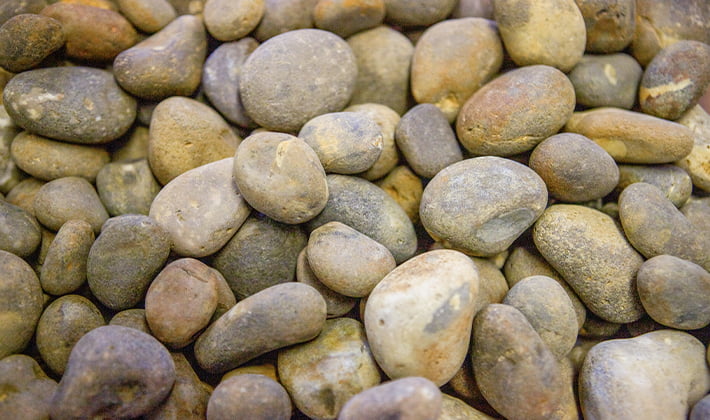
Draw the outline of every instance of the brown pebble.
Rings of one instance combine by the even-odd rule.
[[[49,17],[31,14],[21,14],[10,19],[0,27],[0,66],[12,72],[17,73],[34,67],[41,63],[46,57],[63,46],[65,42],[65,36],[60,22]]]

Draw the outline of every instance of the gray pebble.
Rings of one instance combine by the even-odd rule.
[[[587,107],[613,107],[631,109],[636,102],[638,86],[641,80],[642,68],[634,58],[626,54],[618,53],[607,55],[596,55],[586,54],[568,75],[574,87],[578,104]]]
[[[586,28],[586,51],[594,53],[608,53],[620,51],[627,47],[633,38],[636,24],[636,0],[575,0],[583,16]]]
[[[394,418],[398,418],[414,420],[425,420],[438,419],[442,408],[442,393],[435,384],[425,378],[413,376],[387,382],[364,391],[351,398],[343,407],[337,420],[360,420]]]
[[[40,280],[43,290],[47,293],[54,295],[63,295],[73,292],[83,285],[87,277],[87,261],[90,249],[95,239],[93,229],[88,222],[81,220],[69,220],[61,226],[54,239],[49,246],[40,273]]]
[[[10,252],[20,257],[28,257],[37,249],[40,244],[41,238],[40,227],[33,215],[29,213],[21,208],[3,200],[0,200],[0,250]]]
[[[691,194],[693,187],[691,178],[685,170],[677,166],[668,164],[664,165],[623,165],[618,165],[619,171],[619,182],[616,189],[620,192],[630,185],[637,182],[644,182],[655,186],[661,190],[664,194],[675,206],[679,208],[687,201]]]
[[[268,39],[283,33],[295,30],[309,28],[313,28],[313,18],[312,11],[319,0],[265,0],[265,10],[261,21],[254,32],[255,38],[262,42]]]
[[[35,215],[40,223],[51,230],[57,231],[66,222],[73,219],[86,220],[91,226],[95,233],[99,232],[103,224],[108,218],[108,214],[93,186],[85,178],[73,177],[64,177],[45,183],[37,192],[34,199]]]
[[[343,295],[329,288],[318,279],[310,267],[307,256],[307,248],[304,248],[298,255],[296,270],[296,280],[301,283],[307,284],[320,292],[326,303],[327,318],[335,318],[340,317],[348,313],[357,303],[357,299]]]
[[[344,110],[346,112],[358,112],[366,114],[374,120],[380,128],[382,134],[383,140],[382,152],[376,162],[366,171],[358,175],[369,181],[373,181],[382,177],[388,173],[396,166],[399,161],[399,156],[394,137],[395,129],[400,117],[394,110],[385,105],[374,103],[365,103],[363,104],[352,105]]]
[[[207,420],[225,420],[241,418],[255,420],[287,420],[291,418],[292,404],[288,393],[280,383],[266,376],[257,374],[242,374],[225,379],[219,383],[210,397],[207,407],[206,414]]]
[[[152,173],[147,159],[142,159],[114,162],[104,165],[98,173],[96,179],[96,187],[101,200],[111,216],[116,216],[124,214],[148,214],[153,201],[160,190],[160,186]]]

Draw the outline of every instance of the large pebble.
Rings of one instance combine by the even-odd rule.
[[[338,417],[339,420],[365,420],[379,418],[397,418],[415,420],[423,420],[438,419],[442,409],[442,401],[443,395],[434,383],[425,378],[413,376],[390,381],[361,392],[349,400],[343,407]]]
[[[441,242],[448,248],[458,249],[472,255],[483,256],[491,256],[507,249],[544,211],[547,201],[547,190],[543,181],[534,171],[519,163],[499,157],[487,156],[469,159],[451,165],[440,172],[428,183],[424,191],[420,208],[420,215],[423,225],[432,237]]]
[[[646,164],[669,163],[680,159],[689,154],[693,146],[693,135],[689,129],[679,124],[641,113],[611,107],[573,113],[565,127],[565,131],[581,134],[593,140],[608,152],[617,162],[624,163]]]
[[[254,420],[287,420],[291,418],[291,401],[288,393],[280,383],[266,376],[257,374],[241,374],[221,381],[209,398],[206,413],[207,420],[249,419]]]
[[[75,344],[88,332],[105,324],[102,314],[92,302],[80,295],[67,295],[59,298],[47,306],[39,320],[35,337],[38,350],[42,359],[52,371],[60,375],[64,373],[71,352]]]
[[[87,279],[91,291],[102,304],[114,310],[121,310],[131,308],[140,302],[153,279],[163,266],[170,252],[170,244],[168,235],[151,217],[140,215],[124,215],[109,219],[104,225],[100,234],[90,249],[87,262]]]
[[[18,73],[32,68],[38,65],[49,55],[63,46],[65,42],[65,36],[60,22],[49,17],[32,14],[20,14],[10,19],[0,27],[0,66],[12,72]]]
[[[122,14],[137,28],[146,33],[153,33],[158,31],[164,27],[176,17],[176,12],[174,8],[168,0],[115,0],[119,7]]]
[[[584,53],[586,42],[586,28],[583,16],[574,0],[545,0],[541,1],[523,0],[497,0],[493,2],[494,14],[506,50],[518,66],[541,64],[552,66],[566,72],[572,69],[579,61]]]
[[[40,227],[33,215],[19,207],[4,200],[0,199],[0,250],[10,252],[21,257],[28,257],[39,247],[41,240],[41,234]]]
[[[564,278],[591,311],[605,320],[617,323],[625,323],[637,320],[644,314],[635,286],[635,275],[644,260],[627,241],[621,229],[612,218],[601,212],[584,206],[559,204],[549,207],[537,221],[533,231],[533,238],[537,248],[543,256]]]
[[[240,141],[223,118],[212,108],[193,99],[182,97],[171,97],[159,103],[153,112],[150,125],[148,149],[148,158],[152,171],[160,183],[165,185],[179,175],[191,169],[222,159],[233,157]]]
[[[316,4],[313,10],[314,25],[318,28],[333,32],[344,38],[366,29],[372,28],[382,23],[385,16],[385,0],[361,0],[357,1],[343,0],[319,0]]]
[[[368,297],[364,318],[365,327],[372,351],[379,365],[388,376],[393,379],[409,376],[424,376],[440,386],[449,381],[460,367],[468,350],[471,331],[471,322],[477,308],[480,281],[475,264],[462,253],[450,250],[436,250],[421,254],[405,262],[393,270],[379,283]]]
[[[334,34],[322,30],[304,29],[289,32],[273,38],[259,46],[247,59],[241,70],[240,89],[241,98],[248,115],[261,126],[276,131],[295,132],[309,120],[321,114],[339,111],[347,105],[353,92],[357,75],[357,65],[352,51],[345,41]]]
[[[263,42],[268,39],[289,31],[313,27],[313,9],[319,0],[265,0],[265,10],[262,18],[254,33],[256,39]]]
[[[48,377],[39,365],[32,357],[22,354],[16,354],[0,359],[0,387],[3,397],[0,403],[0,412],[9,419],[48,419],[49,415],[51,399],[57,387],[57,383]]]
[[[53,67],[27,71],[13,77],[3,90],[3,100],[6,110],[15,123],[28,131],[48,137],[72,142],[88,144],[106,143],[119,137],[127,131],[136,118],[136,100],[120,89],[110,72],[94,68],[75,66],[73,67]]]
[[[90,331],[77,342],[70,356],[66,371],[52,400],[51,418],[56,419],[69,419],[85,417],[126,418],[138,417],[148,412],[159,404],[168,396],[175,380],[175,367],[168,351],[155,338],[134,329],[118,326],[103,326]]]
[[[366,171],[358,175],[365,179],[371,181],[379,179],[390,172],[395,167],[399,161],[399,154],[396,145],[394,135],[397,124],[400,118],[399,114],[389,107],[378,103],[365,103],[353,105],[343,110],[347,112],[359,112],[369,116],[375,121],[380,128],[383,140],[382,151],[376,162]]]
[[[461,107],[473,93],[490,80],[499,70],[503,61],[503,48],[495,24],[491,21],[479,18],[464,18],[444,21],[428,28],[417,42],[411,65],[411,83],[412,95],[418,103],[433,103],[444,113],[449,121],[454,121]]]
[[[54,231],[59,230],[63,224],[72,219],[84,220],[90,224],[95,233],[99,232],[103,224],[108,218],[108,214],[93,186],[85,178],[73,177],[64,177],[46,183],[38,190],[34,198],[34,208],[36,217],[41,224]]]
[[[637,182],[643,182],[651,184],[660,189],[664,194],[675,206],[680,208],[690,197],[693,188],[691,178],[685,170],[674,165],[666,164],[664,165],[618,165],[619,171],[619,182],[616,188],[621,191],[630,185]]]
[[[138,97],[151,100],[159,100],[170,96],[181,95],[187,96],[193,93],[200,83],[202,70],[207,51],[206,33],[201,19],[191,15],[184,15],[177,18],[155,34],[119,54],[114,61],[113,68],[116,79],[123,89]]]
[[[375,185],[363,179],[351,176],[332,174],[327,176],[329,195],[328,201],[323,211],[315,218],[307,223],[307,227],[312,230],[331,221],[338,221],[355,229],[378,242],[388,248],[398,263],[405,261],[415,253],[417,245],[417,240],[413,225],[402,208],[386,193]]]
[[[636,0],[574,0],[583,16],[586,28],[586,51],[594,53],[610,53],[620,51],[627,47],[632,40],[634,35],[636,14]]]
[[[436,2],[431,2],[427,0],[385,0],[386,14],[386,20],[390,23],[400,26],[427,26],[443,20],[449,15],[457,3],[456,0],[444,0]]]
[[[479,155],[489,155],[508,156],[528,151],[544,139],[558,132],[565,124],[573,113],[575,104],[575,92],[572,84],[563,72],[548,66],[537,65],[519,68],[506,73],[486,84],[469,98],[459,112],[456,123],[456,130],[459,140],[469,152]]]
[[[36,274],[26,262],[16,255],[0,250],[0,266],[4,267],[0,275],[0,332],[0,359],[12,354],[20,352],[25,348],[34,334],[35,328],[42,312],[43,300],[41,287]]]
[[[175,365],[175,372],[176,376],[174,385],[169,395],[161,404],[151,411],[145,416],[145,420],[204,420],[209,398],[212,391],[212,387],[201,381],[185,356],[181,353],[170,353]]]
[[[281,224],[265,217],[252,217],[247,219],[225,246],[213,256],[212,264],[224,277],[237,298],[241,300],[262,290],[280,283],[292,282],[295,278],[296,263],[299,252],[306,246],[307,236],[298,226]]]
[[[579,395],[584,418],[595,419],[645,419],[682,420],[687,418],[690,408],[710,390],[710,374],[705,359],[705,349],[701,342],[687,333],[670,330],[662,330],[648,333],[634,338],[611,340],[597,344],[587,353],[579,375]]]
[[[600,55],[586,54],[568,75],[575,89],[577,104],[587,107],[615,107],[627,109],[631,109],[636,102],[639,83],[643,72],[641,67],[635,59],[627,54],[617,53],[618,54]]]
[[[69,220],[61,226],[54,239],[49,246],[41,269],[39,278],[44,292],[54,295],[63,295],[73,292],[83,285],[87,277],[87,261],[90,249],[95,239],[93,229],[88,222],[81,220]]]
[[[628,186],[619,197],[619,216],[626,235],[635,248],[648,258],[663,254],[671,255],[691,261],[699,265],[705,269],[710,271],[710,238],[688,221],[683,215],[663,194],[658,188],[650,184],[639,182]]]
[[[269,351],[307,341],[316,337],[322,329],[326,318],[326,304],[318,291],[305,284],[290,282],[270,287],[241,301],[216,321],[200,336],[195,345],[195,356],[200,366],[208,372],[225,372]]]
[[[522,313],[512,306],[497,304],[491,304],[479,312],[474,322],[471,354],[476,381],[486,399],[496,411],[509,419],[569,419],[576,418],[576,409],[571,384],[566,383],[556,357],[546,346],[535,330]]]
[[[96,187],[99,195],[109,214],[115,216],[126,214],[148,214],[152,203],[154,199],[161,189],[159,184],[153,175],[147,159],[143,158],[134,160],[113,162],[105,165],[101,168],[96,177]]]
[[[250,214],[250,209],[234,183],[232,176],[234,158],[227,158],[189,170],[170,181],[157,195],[151,205],[149,215],[168,233],[173,251],[182,256],[201,257],[213,254],[228,242]]]
[[[282,350],[278,353],[278,371],[280,380],[288,391],[299,410],[313,419],[335,419],[343,406],[349,399],[359,393],[380,383],[380,374],[376,363],[369,349],[365,335],[365,329],[359,321],[348,318],[340,318],[326,321],[320,334],[313,341]]]
[[[232,41],[240,39],[250,33],[259,23],[264,14],[265,8],[265,0],[206,0],[203,12],[205,26],[211,35],[219,41]]]
[[[319,291],[326,303],[327,318],[334,318],[342,316],[349,312],[357,303],[357,299],[338,293],[327,286],[320,281],[310,267],[307,255],[307,248],[304,248],[298,255],[296,270],[296,280],[312,287]]]
[[[710,165],[706,165],[710,158],[710,114],[699,105],[693,108],[677,121],[679,123],[687,127],[692,131],[694,139],[694,144],[689,154],[674,164],[686,170],[697,188],[710,192]]]
[[[282,133],[262,132],[247,137],[240,145],[234,158],[233,177],[239,192],[251,207],[277,221],[290,224],[300,224],[313,218],[325,208],[328,197],[328,191],[325,172],[316,152],[301,138]]]

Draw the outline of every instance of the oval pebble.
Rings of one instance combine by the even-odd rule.
[[[265,0],[265,9],[263,17],[254,32],[255,38],[262,42],[283,33],[295,30],[313,27],[313,16],[312,11],[319,0]]]
[[[203,17],[206,28],[213,37],[220,41],[235,41],[247,35],[258,25],[264,14],[265,8],[265,0],[206,0],[203,12]]]
[[[377,124],[380,128],[382,134],[383,140],[382,152],[377,160],[368,170],[358,175],[365,179],[371,181],[377,180],[387,174],[396,166],[399,161],[399,156],[394,137],[395,130],[400,117],[391,107],[377,103],[365,103],[353,105],[343,110],[347,112],[359,112],[370,116]]]
[[[134,308],[136,309],[126,309],[115,314],[110,320],[109,325],[117,325],[132,328],[150,335],[152,335],[145,316],[145,309]]]
[[[221,381],[209,398],[206,413],[206,420],[222,420],[242,418],[256,420],[287,420],[291,418],[291,400],[289,395],[280,383],[266,376],[258,374],[241,374]]]
[[[343,407],[337,420],[363,420],[379,418],[404,418],[414,420],[438,419],[442,409],[442,394],[436,385],[426,378],[413,376],[390,381],[361,392],[350,399]]]
[[[40,246],[41,240],[41,232],[39,224],[32,214],[19,207],[0,199],[0,250],[10,252],[20,257],[28,257]]]
[[[594,53],[610,53],[620,51],[627,47],[632,40],[634,35],[636,14],[636,0],[575,0],[584,19],[586,30],[586,51]]]
[[[122,14],[137,28],[146,33],[153,33],[158,31],[164,27],[174,19],[176,18],[176,12],[172,4],[167,0],[115,0],[119,7]]]
[[[111,217],[126,214],[148,214],[153,201],[161,189],[159,184],[152,173],[147,158],[107,163],[101,168],[96,177],[96,186],[99,196]]]
[[[49,229],[56,231],[60,229],[63,224],[72,219],[84,220],[90,224],[95,233],[99,232],[103,224],[108,218],[108,214],[93,186],[85,178],[73,177],[63,177],[44,184],[37,192],[34,199],[35,214],[39,222]]]
[[[63,46],[66,40],[61,23],[55,19],[45,16],[27,13],[16,15],[0,26],[0,66],[11,72],[18,73],[32,68],[38,65],[49,55]]]
[[[48,249],[41,269],[39,278],[44,292],[54,295],[63,295],[74,292],[85,283],[87,276],[87,261],[90,249],[95,239],[93,229],[88,222],[81,220],[69,220],[61,226]]]
[[[320,292],[326,303],[327,318],[335,318],[343,316],[351,310],[357,302],[356,298],[349,297],[336,292],[328,287],[319,280],[313,272],[308,262],[307,251],[305,247],[298,255],[296,270],[296,280],[301,283],[307,284]]]
[[[575,89],[577,104],[590,108],[597,107],[614,107],[626,109],[631,109],[636,102],[638,89],[643,71],[641,67],[635,59],[627,54],[617,53],[618,54],[599,55],[585,54],[581,60],[570,72],[568,76]]]

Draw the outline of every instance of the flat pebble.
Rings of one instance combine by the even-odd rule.
[[[320,334],[314,340],[279,351],[278,358],[278,371],[280,379],[298,409],[310,418],[317,419],[335,419],[343,406],[349,399],[359,393],[380,383],[380,373],[368,346],[364,327],[359,321],[348,318],[339,318],[326,321]]]
[[[201,257],[213,254],[225,245],[234,235],[250,214],[251,210],[239,192],[232,179],[233,158],[227,158],[189,170],[170,181],[157,195],[151,204],[149,214],[169,236],[172,250],[181,256]]]
[[[35,360],[29,356],[22,354],[15,354],[0,359],[0,387],[3,391],[3,399],[0,403],[0,412],[9,418],[48,419],[51,399],[58,385],[54,380],[50,379]]]
[[[206,28],[213,37],[220,41],[235,41],[247,35],[258,25],[264,14],[265,8],[265,0],[206,0],[203,12],[203,17]]]
[[[577,104],[587,107],[614,107],[626,109],[631,109],[636,102],[638,89],[643,71],[641,67],[633,57],[622,53],[602,55],[585,54],[581,60],[570,72],[568,76],[575,89]]]
[[[616,188],[621,191],[630,185],[637,182],[643,182],[651,184],[660,189],[664,194],[675,206],[680,208],[688,199],[692,192],[693,187],[691,179],[687,172],[683,169],[677,166],[668,164],[660,165],[622,165],[618,165],[619,171],[619,182]]]
[[[313,10],[313,17],[315,27],[335,33],[344,38],[363,30],[372,28],[382,23],[385,16],[385,0],[361,0],[353,2],[348,0],[319,0],[316,4]]]
[[[175,365],[175,372],[176,376],[174,385],[169,395],[162,403],[152,410],[145,416],[145,420],[201,420],[205,419],[205,415],[212,390],[212,387],[201,381],[188,360],[182,353],[169,353]]]
[[[386,14],[386,18],[387,22],[400,26],[427,26],[443,20],[451,13],[456,4],[456,0],[444,0],[434,3],[424,0],[385,0]]]
[[[443,395],[435,384],[423,377],[411,376],[387,382],[364,391],[351,398],[344,406],[338,416],[338,420],[363,420],[379,418],[404,418],[414,420],[421,420],[438,419],[442,409],[442,401]]]
[[[348,313],[357,303],[357,299],[343,295],[331,289],[320,281],[313,272],[309,264],[307,254],[307,248],[304,248],[298,255],[296,270],[296,280],[301,283],[307,284],[320,292],[326,303],[327,318],[335,318],[340,317]]]
[[[49,55],[63,46],[66,39],[60,22],[49,17],[32,14],[19,14],[10,19],[0,27],[0,66],[12,72],[18,73],[32,68],[38,65]]]
[[[586,28],[586,51],[594,53],[609,53],[621,51],[627,47],[633,39],[636,22],[636,0],[574,0],[583,16]]]
[[[161,189],[159,184],[153,175],[147,159],[140,159],[107,163],[101,168],[96,177],[96,188],[102,202],[111,216],[116,216],[126,214],[148,214],[153,201]]]
[[[93,229],[88,222],[81,220],[69,220],[61,226],[47,251],[39,277],[43,291],[53,295],[62,295],[74,292],[85,283],[87,276],[87,261],[90,249],[95,239]]]
[[[151,282],[167,260],[170,250],[169,236],[153,219],[143,215],[124,215],[109,219],[104,225],[89,252],[87,263],[87,280],[93,295],[104,305],[115,310],[121,310],[133,307],[142,300]]]
[[[399,114],[389,107],[378,103],[364,103],[350,106],[343,111],[348,112],[360,112],[372,118],[380,128],[382,135],[382,151],[379,157],[371,167],[366,171],[358,175],[369,181],[373,181],[378,179],[389,173],[399,163],[399,156],[394,137],[396,126],[400,118]]]
[[[210,397],[207,407],[206,416],[207,420],[226,420],[240,418],[258,420],[287,420],[291,418],[292,409],[289,395],[281,384],[263,375],[255,374],[241,374],[221,381]]]
[[[227,371],[269,351],[311,340],[317,336],[322,329],[326,318],[326,304],[318,291],[305,284],[291,282],[272,286],[241,301],[216,321],[200,336],[195,345],[195,356],[200,366],[208,372],[218,373]]]
[[[65,222],[73,219],[84,220],[91,225],[94,232],[98,234],[103,224],[108,218],[108,214],[93,186],[85,178],[73,177],[63,177],[44,184],[37,192],[34,198],[34,207],[37,220],[46,227],[57,232]]]
[[[51,417],[58,419],[101,416],[116,418],[138,417],[149,412],[167,397],[175,381],[175,366],[167,349],[151,336],[131,328],[112,325],[96,328],[85,335],[77,342],[70,356],[65,373],[52,400]]]
[[[122,14],[137,28],[146,33],[153,33],[158,31],[164,27],[174,19],[175,19],[177,14],[174,8],[168,0],[115,0],[119,7]]]
[[[707,192],[710,192],[710,167],[706,164],[710,159],[710,114],[698,105],[693,108],[677,121],[679,123],[687,127],[692,131],[694,139],[694,144],[689,154],[684,157],[680,160],[675,162],[676,165],[686,170],[690,176],[694,186]]]
[[[100,69],[78,66],[73,67],[53,67],[26,71],[12,78],[5,87],[3,93],[3,102],[8,113],[15,123],[26,130],[47,137],[76,143],[97,144],[109,142],[123,135],[134,122],[136,115],[136,100],[120,89],[111,73]]]
[[[428,183],[424,191],[420,208],[420,216],[424,227],[431,236],[446,247],[461,250],[471,255],[482,256],[491,256],[508,248],[544,211],[547,201],[547,190],[541,178],[529,168],[512,160],[490,156],[468,159],[451,165],[440,172]]]
[[[393,169],[382,179],[377,181],[377,185],[382,189],[399,204],[413,223],[419,222],[419,210],[424,187],[421,178],[414,174],[409,167],[403,165]]]
[[[0,250],[10,252],[20,257],[28,257],[39,247],[41,239],[41,233],[39,224],[33,215],[19,207],[0,199]]]

